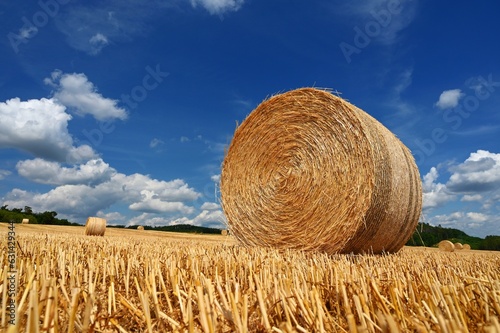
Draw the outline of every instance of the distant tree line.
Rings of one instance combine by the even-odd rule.
[[[8,205],[0,206],[0,221],[4,222],[8,222],[12,221],[15,223],[21,223],[23,219],[28,219],[30,224],[36,224],[59,225],[74,225],[76,226],[81,224],[69,222],[67,219],[61,219],[57,218],[57,212],[53,211],[47,211],[38,213],[33,211],[31,207],[25,205],[24,209],[20,208],[15,208],[9,209]]]
[[[221,234],[221,229],[184,224],[178,224],[180,225],[160,226],[155,227],[151,226],[144,226],[144,230],[152,230],[158,231],[177,232],[189,233],[208,234]],[[136,229],[138,226],[131,226],[127,227],[123,226],[108,226],[114,228],[119,228]]]
[[[488,236],[484,239],[467,235],[466,233],[460,230],[451,228],[445,228],[440,225],[436,226],[432,226],[427,223],[419,223],[411,238],[407,242],[406,246],[426,246],[430,247],[435,246],[442,240],[449,240],[454,243],[458,242],[464,244],[469,244],[472,249],[489,250],[493,250],[500,251],[500,236]]]

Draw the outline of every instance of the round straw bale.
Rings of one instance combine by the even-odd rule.
[[[224,229],[222,230],[221,231],[221,235],[226,236],[228,235],[228,230]]]
[[[137,230],[144,230],[144,226],[139,226],[138,225]]]
[[[459,242],[455,242],[457,243],[454,243],[454,246],[456,250],[461,250],[463,249],[463,245]]]
[[[243,122],[236,130],[223,162],[220,182],[221,200],[231,234],[245,245],[322,251],[328,253],[397,252],[412,235],[420,217],[422,198],[420,176],[413,157],[407,147],[379,122],[360,109],[327,91],[314,88],[302,88],[274,96],[262,102]]]
[[[29,224],[29,219],[25,218],[21,220],[23,221],[20,223],[25,224]]]
[[[463,250],[471,250],[471,246],[468,244],[463,244]]]
[[[441,251],[452,252],[455,250],[455,245],[450,241],[446,240],[442,240],[442,241],[438,243],[438,247]]]
[[[88,217],[86,222],[85,229],[85,235],[94,236],[104,236],[106,228],[106,221],[104,218],[94,217]]]

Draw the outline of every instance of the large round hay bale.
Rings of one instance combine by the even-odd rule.
[[[468,244],[463,244],[463,250],[471,250],[471,246]]]
[[[85,229],[85,235],[96,236],[104,236],[106,228],[106,221],[104,218],[94,217],[88,217],[86,222]]]
[[[457,243],[454,243],[454,246],[456,250],[461,250],[463,249],[463,245],[459,242],[455,242]]]
[[[443,240],[438,243],[438,247],[441,251],[452,252],[455,250],[455,246],[451,241],[445,240]]]
[[[227,236],[228,234],[228,230],[224,229],[222,230],[221,231],[221,235],[223,236]]]
[[[29,219],[25,218],[21,220],[23,221],[20,223],[25,224],[29,224]]]
[[[139,226],[138,225],[137,230],[144,230],[144,226]]]
[[[329,92],[313,88],[302,88],[271,97],[260,104],[243,122],[236,130],[222,165],[220,189],[222,205],[231,234],[244,244],[306,250],[316,250],[332,253],[394,252],[399,250],[413,234],[420,216],[422,195],[420,176],[411,152],[385,127],[362,110]]]

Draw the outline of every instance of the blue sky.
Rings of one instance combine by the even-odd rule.
[[[274,94],[306,86],[330,88],[383,123],[412,150],[421,174],[424,188],[423,221],[436,225],[458,228],[473,236],[500,235],[500,114],[500,43],[498,38],[500,2],[396,0],[353,1],[172,0],[156,1],[118,0],[90,1],[44,0],[37,2],[4,1],[0,6],[0,203],[15,207],[31,206],[35,211],[55,210],[62,217],[82,224],[89,215],[105,216],[110,224],[134,224],[163,225],[184,223],[222,227],[224,219],[216,192],[225,150],[236,127],[262,100]]]

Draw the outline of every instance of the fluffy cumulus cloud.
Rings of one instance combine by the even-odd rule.
[[[4,102],[0,102],[0,148],[12,148],[21,150],[32,154],[37,157],[57,161],[64,161],[77,162],[87,160],[95,157],[96,155],[92,148],[87,145],[75,147],[71,136],[68,131],[68,122],[72,116],[65,112],[66,108],[52,99],[45,98],[22,101],[18,98],[13,98]]]
[[[217,210],[221,208],[219,204],[212,202],[204,202],[201,207],[202,210],[209,210],[207,211],[213,210]]]
[[[140,201],[130,204],[129,207],[132,210],[144,212],[163,213],[180,212],[184,214],[190,214],[194,212],[194,208],[186,205],[182,202],[178,201],[168,201],[161,197],[157,192],[150,190],[140,190],[141,197]]]
[[[432,224],[458,228],[475,235],[483,236],[500,234],[500,217],[497,213],[500,209],[500,154],[482,150],[471,153],[464,162],[448,167],[446,171],[449,175],[448,179],[442,182],[438,182],[439,174],[437,168],[433,167],[423,178],[423,200],[424,214]],[[446,214],[433,215],[433,211],[437,209],[442,212],[447,210]]]
[[[435,104],[438,108],[443,109],[453,108],[457,106],[459,102],[460,98],[462,98],[464,95],[461,90],[462,89],[454,89],[450,90],[447,90],[442,92],[440,96],[438,101]]]
[[[40,193],[14,189],[1,200],[11,207],[23,207],[27,204],[36,211],[56,211],[69,218],[81,222],[84,218],[104,211],[114,205],[128,206],[131,210],[156,214],[167,213],[174,217],[177,217],[193,213],[194,209],[185,203],[197,200],[201,195],[182,180],[165,181],[153,179],[146,175],[138,174],[127,175],[119,173],[100,160],[91,161],[83,165],[67,168],[50,163],[46,164],[38,160],[21,162],[18,169],[28,174],[31,180],[47,183],[42,178],[43,173],[54,183],[66,182],[45,193]],[[32,175],[27,172],[38,165],[42,170]],[[71,169],[76,175],[71,176]],[[59,176],[54,175],[59,172]]]
[[[471,154],[469,158],[459,165],[453,168],[452,169],[453,173],[446,184],[449,189],[455,192],[476,193],[488,192],[500,188],[500,154],[497,154],[482,150],[478,150],[477,152]]]
[[[198,5],[202,6],[211,14],[219,15],[229,11],[235,11],[239,10],[244,3],[244,0],[191,0],[192,7],[196,7]]]
[[[434,225],[440,225],[444,227],[459,229],[471,235],[482,237],[489,235],[499,235],[500,216],[496,215],[490,215],[478,212],[458,211],[448,214],[441,214],[431,217],[430,222]]]
[[[436,168],[432,167],[430,171],[423,178],[423,208],[426,209],[431,208],[438,207],[456,198],[456,196],[447,189],[445,184],[440,183],[436,181],[438,177],[438,172]]]
[[[85,164],[75,165],[71,167],[63,167],[58,163],[37,158],[37,159],[21,161],[17,163],[16,167],[19,174],[27,179],[41,184],[62,185],[79,184],[96,185],[110,180],[113,175],[116,174],[116,170],[112,168],[100,158],[87,161]]]
[[[104,97],[99,93],[93,83],[89,81],[85,74],[79,73],[66,74],[57,70],[52,73],[50,78],[46,78],[44,82],[54,88],[54,93],[53,98],[58,103],[67,107],[82,117],[88,114],[100,121],[115,119],[119,119],[123,120],[127,118],[127,114],[125,109],[118,107],[118,101]]]

